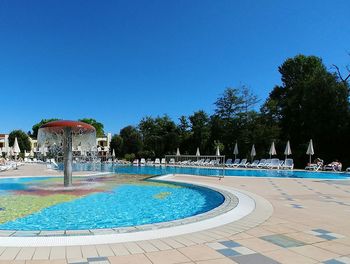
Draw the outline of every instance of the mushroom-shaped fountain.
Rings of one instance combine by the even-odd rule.
[[[94,127],[88,124],[82,122],[76,121],[61,120],[57,121],[49,122],[40,127],[38,133],[38,147],[49,147],[54,145],[58,146],[62,146],[63,155],[64,163],[64,186],[68,187],[72,186],[72,163],[73,159],[72,148],[77,148],[79,145],[79,149],[86,152],[90,151],[96,147],[96,132]]]

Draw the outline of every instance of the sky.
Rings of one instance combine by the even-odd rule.
[[[210,114],[215,110],[214,102],[227,87],[249,86],[263,103],[274,86],[281,83],[278,68],[287,58],[300,54],[320,56],[329,70],[334,63],[345,70],[345,66],[350,64],[350,29],[350,0],[297,0],[293,1],[283,0],[178,0],[174,1],[154,0],[141,1],[131,0],[126,1],[56,0],[51,1],[1,0],[0,8],[0,133],[8,133],[14,129],[31,130],[32,125],[44,118],[58,118],[72,120],[86,117],[95,119],[104,124],[106,132],[118,133],[125,125],[136,125],[142,117],[167,114],[176,121],[182,115],[189,115],[198,110],[204,110]]]

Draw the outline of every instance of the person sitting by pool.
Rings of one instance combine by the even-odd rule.
[[[342,163],[340,162],[336,159],[334,160],[336,161],[331,162],[331,163],[326,165],[324,168],[324,170],[330,170],[337,171],[341,171],[342,167]]]
[[[317,171],[323,167],[324,161],[322,159],[318,158],[316,158],[313,163],[307,163],[307,166],[304,168],[307,170],[312,170]]]

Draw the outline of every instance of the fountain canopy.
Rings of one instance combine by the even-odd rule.
[[[94,127],[88,124],[82,122],[76,121],[60,120],[47,123],[43,125],[39,128],[38,135],[38,146],[42,148],[48,147],[50,148],[57,149],[57,152],[62,152],[64,161],[64,186],[68,187],[72,186],[72,171],[73,149],[77,149],[83,153],[85,153],[89,151],[93,152],[96,148],[96,131]]]
[[[96,131],[94,127],[86,123],[78,121],[63,120],[59,120],[46,123],[39,128],[38,135],[38,147],[49,147],[55,145],[59,146],[63,144],[64,135],[67,128],[72,137],[72,146],[74,149],[79,147],[80,151],[90,151],[96,149]]]

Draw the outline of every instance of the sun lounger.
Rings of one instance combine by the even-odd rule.
[[[150,159],[149,158],[146,162],[146,165],[149,166],[153,166],[154,165],[154,161],[153,161]]]
[[[202,166],[209,166],[210,164],[210,159],[206,159],[202,164]]]
[[[0,172],[10,170],[8,169],[13,168],[11,166],[7,165],[0,165]]]
[[[175,159],[173,158],[172,157],[169,161],[169,165],[175,165]]]
[[[323,165],[323,162],[316,162],[318,163],[314,163],[308,164],[305,168],[305,170],[310,170],[317,171],[321,169],[322,169]]]
[[[284,164],[280,167],[283,169],[291,169],[291,171],[294,167],[294,163],[293,159],[285,159]]]
[[[247,166],[250,168],[257,168],[260,162],[259,160],[255,160],[250,164]]]
[[[139,160],[137,159],[136,158],[133,162],[133,166],[138,166],[139,164]]]
[[[237,167],[240,163],[240,159],[235,159],[233,163],[232,163],[230,167]]]
[[[186,161],[182,161],[178,163],[178,164],[182,166],[186,166],[190,164],[191,161],[189,160],[184,160]]]
[[[272,169],[279,169],[280,167],[280,160],[276,158],[270,160],[272,161],[267,165],[266,164],[267,168]]]
[[[143,158],[141,158],[139,166],[140,165],[141,166],[145,166],[146,162],[147,161]]]
[[[232,159],[227,159],[225,163],[225,166],[228,167],[232,165]]]
[[[257,168],[263,168],[264,167],[266,163],[266,159],[261,159],[258,165],[257,164]]]
[[[166,165],[166,160],[167,159],[163,158],[161,160],[161,165],[164,166]]]
[[[155,167],[156,166],[160,166],[160,159],[158,158],[156,158],[154,162]]]
[[[199,159],[201,160],[198,160],[194,162],[193,163],[194,166],[203,166],[203,163],[206,161],[203,159]]]
[[[340,162],[334,161],[336,162],[333,162],[329,164],[325,165],[323,169],[329,171],[341,171],[342,167],[342,164]]]
[[[240,163],[239,162],[238,167],[247,167],[248,163],[247,164],[247,159],[242,159]]]

